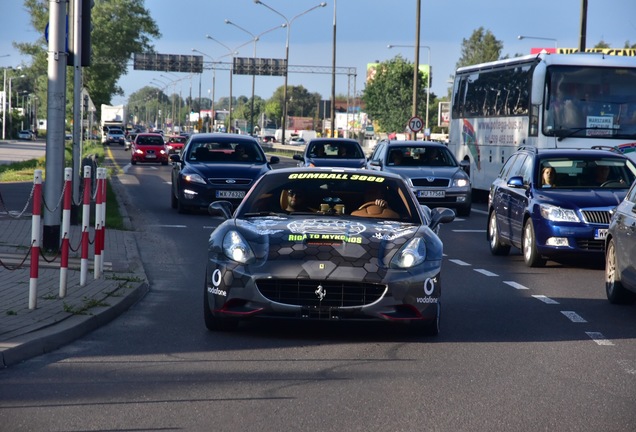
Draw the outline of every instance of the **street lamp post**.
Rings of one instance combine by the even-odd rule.
[[[426,48],[428,51],[427,62],[428,62],[427,85],[426,111],[425,116],[425,128],[428,129],[429,127],[429,112],[430,90],[430,85],[431,65],[430,60],[431,54],[431,50],[430,46],[420,45],[419,48]],[[400,47],[407,48],[414,48],[414,45],[390,45],[392,44],[386,46],[389,49]],[[418,67],[418,65],[415,66]]]
[[[23,74],[18,76],[13,77],[9,77],[9,91],[8,89],[9,97],[8,102],[9,122],[9,135],[11,135],[12,123],[12,117],[13,119],[12,112],[12,80],[27,77],[25,76],[27,75]],[[4,138],[4,131],[3,133],[3,140]],[[3,124],[3,129],[4,127],[4,122]]]
[[[288,80],[289,44],[291,25],[294,20],[307,13],[321,7],[325,7],[327,3],[322,2],[289,19],[284,15],[275,9],[260,0],[254,0],[254,4],[259,4],[270,10],[284,19],[287,27],[285,54],[285,68],[284,81],[283,104],[283,116],[281,124],[282,134],[282,143],[285,144],[285,131],[287,112],[287,94]]]
[[[553,38],[542,37],[528,36],[520,35],[516,38],[520,40],[527,39],[529,39],[546,40],[554,42],[555,48],[556,50],[558,47],[557,39]]]
[[[280,25],[267,30],[257,35],[255,35],[246,29],[231,21],[225,18],[225,23],[233,26],[246,33],[251,36],[254,44],[254,50],[253,54],[254,64],[254,68],[255,68],[257,42],[259,41],[260,37],[268,33],[278,29],[286,27],[288,25],[284,24]],[[254,109],[255,87],[255,81],[256,71],[254,70],[252,72],[252,91],[250,113],[250,125],[249,127],[250,135],[253,134],[254,128]]]

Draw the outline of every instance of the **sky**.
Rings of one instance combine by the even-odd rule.
[[[330,68],[333,62],[334,26],[336,37],[336,68],[355,72],[356,75],[336,74],[336,95],[359,95],[364,88],[367,64],[391,59],[398,54],[413,63],[415,55],[417,0],[326,0],[326,6],[302,13],[319,4],[320,0],[261,0],[281,15],[251,0],[145,0],[146,7],[162,33],[160,38],[152,41],[155,51],[162,54],[198,55],[192,48],[205,53],[204,60],[219,59],[241,44],[237,57],[255,57],[284,59],[286,42],[289,36],[289,65],[311,72],[289,72],[288,85],[301,85],[311,93],[317,92],[329,100],[332,89],[332,74],[315,72]],[[577,48],[579,43],[582,0],[419,0],[421,5],[420,44],[420,63],[432,65],[431,92],[439,96],[445,96],[461,52],[462,40],[467,39],[481,26],[503,43],[502,55],[528,54],[533,47]],[[112,104],[126,103],[131,94],[152,82],[157,86],[167,85],[166,94],[181,93],[184,98],[192,91],[193,97],[210,96],[214,81],[215,100],[229,95],[230,77],[228,70],[206,70],[200,75],[133,70],[132,59],[128,71],[119,82],[126,95],[113,97]],[[636,44],[636,0],[588,0],[586,44],[590,47],[603,40],[613,48],[622,48],[626,41]],[[30,63],[30,58],[22,56],[12,45],[13,41],[34,42],[39,36],[31,25],[22,0],[0,0],[0,68]],[[285,82],[282,76],[256,76],[255,94],[267,100]],[[232,82],[232,96],[251,96],[252,76],[234,75]],[[263,35],[254,46],[253,37],[281,25],[287,21],[292,22],[288,28],[279,28]],[[389,49],[389,45],[407,45]],[[243,29],[227,23],[228,19]],[[529,36],[520,41],[518,35]],[[232,57],[224,57],[221,61],[229,61]],[[216,40],[206,39],[207,34]]]

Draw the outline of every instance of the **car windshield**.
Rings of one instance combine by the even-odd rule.
[[[163,146],[164,144],[163,138],[160,136],[138,136],[136,140],[136,144],[139,145],[146,145]]]
[[[265,159],[264,155],[256,143],[251,141],[236,141],[228,140],[218,141],[212,140],[206,141],[202,140],[200,141],[192,142],[188,149],[188,153],[185,159],[190,162],[217,163],[265,163]]]
[[[580,188],[611,188],[626,189],[630,187],[636,177],[636,166],[626,158],[608,158],[548,158],[540,160],[540,166],[535,180],[540,188],[559,188],[563,189]]]
[[[359,146],[354,143],[336,142],[330,143],[321,142],[317,143],[312,143],[308,150],[309,157],[314,158],[337,159],[361,159],[365,157]]]
[[[108,133],[112,135],[123,135],[123,131],[119,129],[110,129]]]
[[[372,175],[365,175],[342,172],[338,173],[311,171],[312,172],[275,173],[262,178],[240,207],[237,217],[247,217],[266,214],[317,214],[336,217],[346,216],[367,217],[379,217],[383,219],[422,223],[415,203],[404,181],[398,178],[390,178]],[[375,215],[359,211],[363,208],[375,205],[377,199],[385,202]]]
[[[401,146],[397,147],[392,147],[387,154],[387,165],[392,166],[428,166],[451,167],[457,167],[458,165],[452,154],[447,148],[440,146]]]

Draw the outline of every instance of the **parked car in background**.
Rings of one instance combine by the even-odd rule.
[[[306,140],[302,137],[297,136],[289,139],[288,144],[291,145],[301,146],[306,144]]]
[[[162,136],[154,133],[138,133],[131,145],[131,164],[134,165],[138,163],[160,163],[163,165],[167,165],[169,161],[169,155]]]
[[[184,146],[187,141],[188,137],[183,135],[172,135],[168,137],[166,144],[169,154],[173,154],[181,152]]]
[[[366,159],[363,151],[358,141],[352,139],[338,138],[316,138],[309,141],[302,155],[296,154],[292,158],[299,161],[299,166],[329,167],[365,168]]]
[[[410,185],[419,203],[432,207],[447,207],[455,209],[459,216],[467,216],[471,213],[472,201],[472,190],[469,176],[464,169],[469,165],[463,162],[459,163],[445,145],[439,143],[426,141],[404,141],[382,140],[376,146],[367,163],[369,169],[396,173],[402,176]]]
[[[22,130],[18,132],[18,139],[25,140],[31,140],[35,139],[35,137],[31,130]]]
[[[171,206],[182,213],[198,209],[206,209],[210,203],[220,200],[229,201],[235,207],[239,205],[254,182],[266,172],[272,169],[270,165],[279,163],[279,157],[273,155],[269,161],[256,139],[247,135],[216,133],[201,133],[192,135],[181,153],[169,156],[173,162],[171,181]]]
[[[628,189],[636,177],[636,165],[620,152],[596,149],[539,149],[532,147],[522,147],[509,158],[492,184],[489,192],[487,236],[492,255],[507,255],[512,245],[521,249],[526,264],[531,267],[543,266],[548,259],[557,259],[579,255],[603,257],[605,239],[608,233],[611,212],[625,197]]]
[[[613,212],[605,241],[605,284],[607,297],[610,302],[616,304],[634,303],[636,299],[636,182],[634,181],[625,198]]]
[[[107,133],[105,142],[107,145],[114,144],[119,144],[124,146],[126,143],[126,138],[123,130],[118,128],[109,128]]]
[[[273,319],[327,321],[377,321],[420,335],[436,335],[439,331],[441,308],[443,245],[436,233],[438,224],[452,222],[455,213],[449,209],[429,209],[419,205],[400,175],[358,169],[309,167],[272,170],[263,175],[233,214],[232,204],[222,201],[213,203],[210,208],[227,218],[210,234],[204,289],[204,320],[209,330],[231,330],[242,320]],[[381,195],[386,197],[391,214],[364,212]]]

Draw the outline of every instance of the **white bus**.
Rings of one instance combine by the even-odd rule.
[[[453,88],[449,137],[449,147],[460,161],[470,161],[470,176],[474,190],[488,190],[507,158],[521,145],[542,148],[590,148],[594,146],[614,147],[636,160],[636,58],[593,53],[573,54],[552,54],[542,53],[459,68],[456,72]]]

